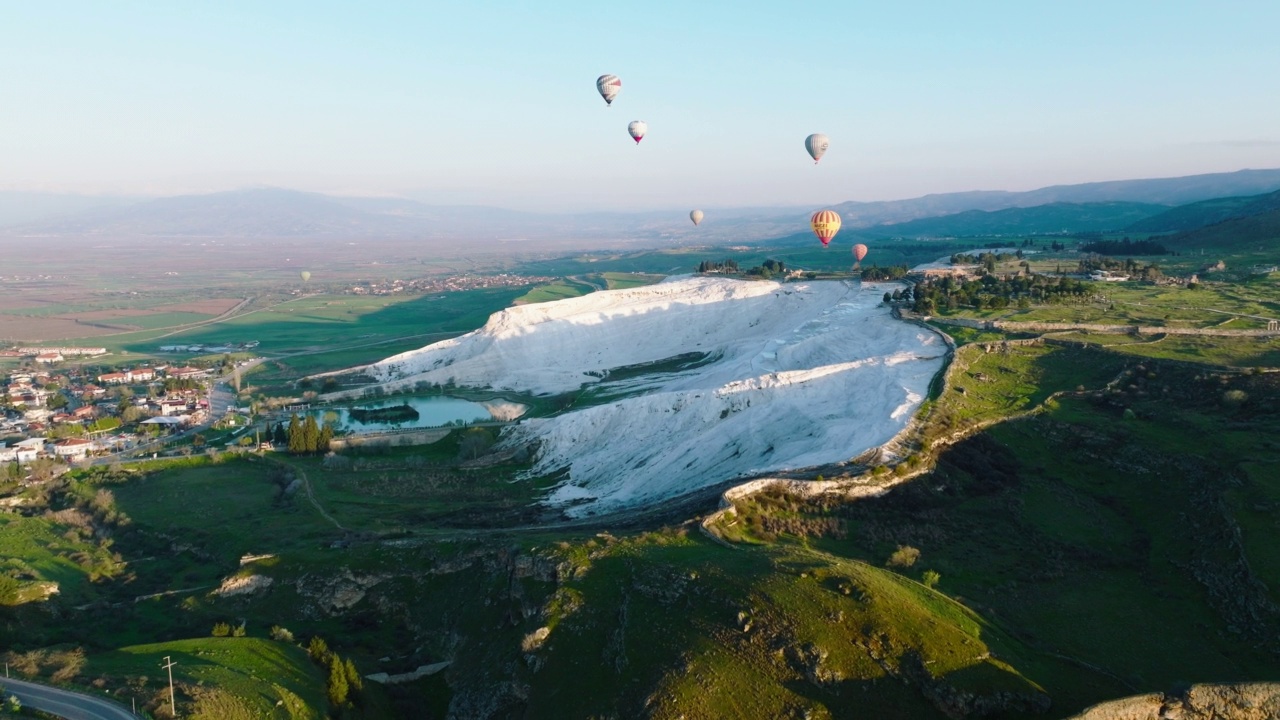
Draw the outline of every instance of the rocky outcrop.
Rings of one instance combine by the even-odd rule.
[[[252,594],[270,587],[273,583],[273,578],[262,575],[255,574],[244,576],[235,576],[226,578],[214,593],[223,597]]]
[[[1100,703],[1067,720],[1272,720],[1280,717],[1280,683],[1243,683],[1239,684],[1214,684],[1196,685],[1180,693],[1153,693]]]
[[[297,587],[299,594],[312,600],[322,613],[333,615],[354,606],[364,598],[368,589],[387,579],[390,576],[370,574],[355,574],[348,568],[343,568],[334,575],[306,575],[298,579]]]

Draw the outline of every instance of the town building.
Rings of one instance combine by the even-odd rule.
[[[82,438],[68,438],[55,442],[53,446],[54,454],[69,461],[76,461],[85,459],[93,446],[92,441]]]

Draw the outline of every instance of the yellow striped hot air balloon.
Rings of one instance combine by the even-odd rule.
[[[820,210],[811,216],[811,227],[814,233],[822,243],[823,247],[827,247],[832,238],[836,235],[841,226],[841,218],[837,212],[830,210]]]

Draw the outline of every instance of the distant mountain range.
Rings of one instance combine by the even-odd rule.
[[[435,206],[407,199],[338,197],[283,189],[253,189],[147,200],[0,192],[0,237],[131,238],[163,237],[394,238],[447,241],[553,241],[578,245],[619,243],[664,246],[766,241],[806,230],[811,207],[709,208],[702,226],[694,228],[683,210],[617,213],[549,214],[480,207]],[[845,228],[868,237],[905,236],[949,236],[1069,232],[1147,227],[1186,229],[1208,218],[1222,219],[1247,210],[1246,196],[1280,190],[1280,168],[1169,178],[1116,181],[1050,187],[1024,192],[979,191],[931,195],[907,200],[842,203],[833,207],[845,218]],[[1191,211],[1170,206],[1219,199]]]
[[[1280,190],[1280,169],[1240,170],[1241,171],[1168,178],[1125,180],[1054,186],[1024,192],[978,191],[929,195],[913,199],[876,202],[846,202],[832,207],[841,213],[849,227],[861,228],[904,222],[916,219],[949,215],[972,210],[991,211],[1013,208],[1026,208],[1056,203],[1094,203],[1121,202],[1144,203],[1171,206],[1221,197],[1251,195]]]

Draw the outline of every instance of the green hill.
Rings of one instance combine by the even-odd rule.
[[[1011,208],[987,212],[976,210],[888,225],[882,225],[861,230],[863,234],[885,237],[949,237],[1040,234],[1105,231],[1127,227],[1137,221],[1165,211],[1169,207],[1162,205],[1125,202],[1102,202],[1098,203],[1054,203],[1026,208]]]
[[[1186,250],[1191,251],[1203,249],[1207,251],[1250,253],[1259,251],[1275,255],[1280,254],[1280,209],[1275,209],[1247,217],[1240,217],[1197,229],[1159,238],[1160,242],[1171,250]],[[1278,257],[1271,257],[1269,261],[1274,262]]]
[[[168,712],[167,674],[159,667],[167,656],[174,662],[173,675],[181,717],[232,720],[266,717],[277,717],[292,720],[317,720],[325,716],[324,677],[299,646],[259,638],[209,637],[124,647],[114,651],[90,656],[82,674],[103,680],[107,687],[126,686],[124,690],[115,692],[118,698],[128,695],[139,698],[138,707],[162,706]]]
[[[1185,232],[1229,220],[1260,215],[1280,208],[1280,191],[1261,195],[1217,198],[1180,206],[1154,216],[1140,220],[1125,229],[1132,232]]]

